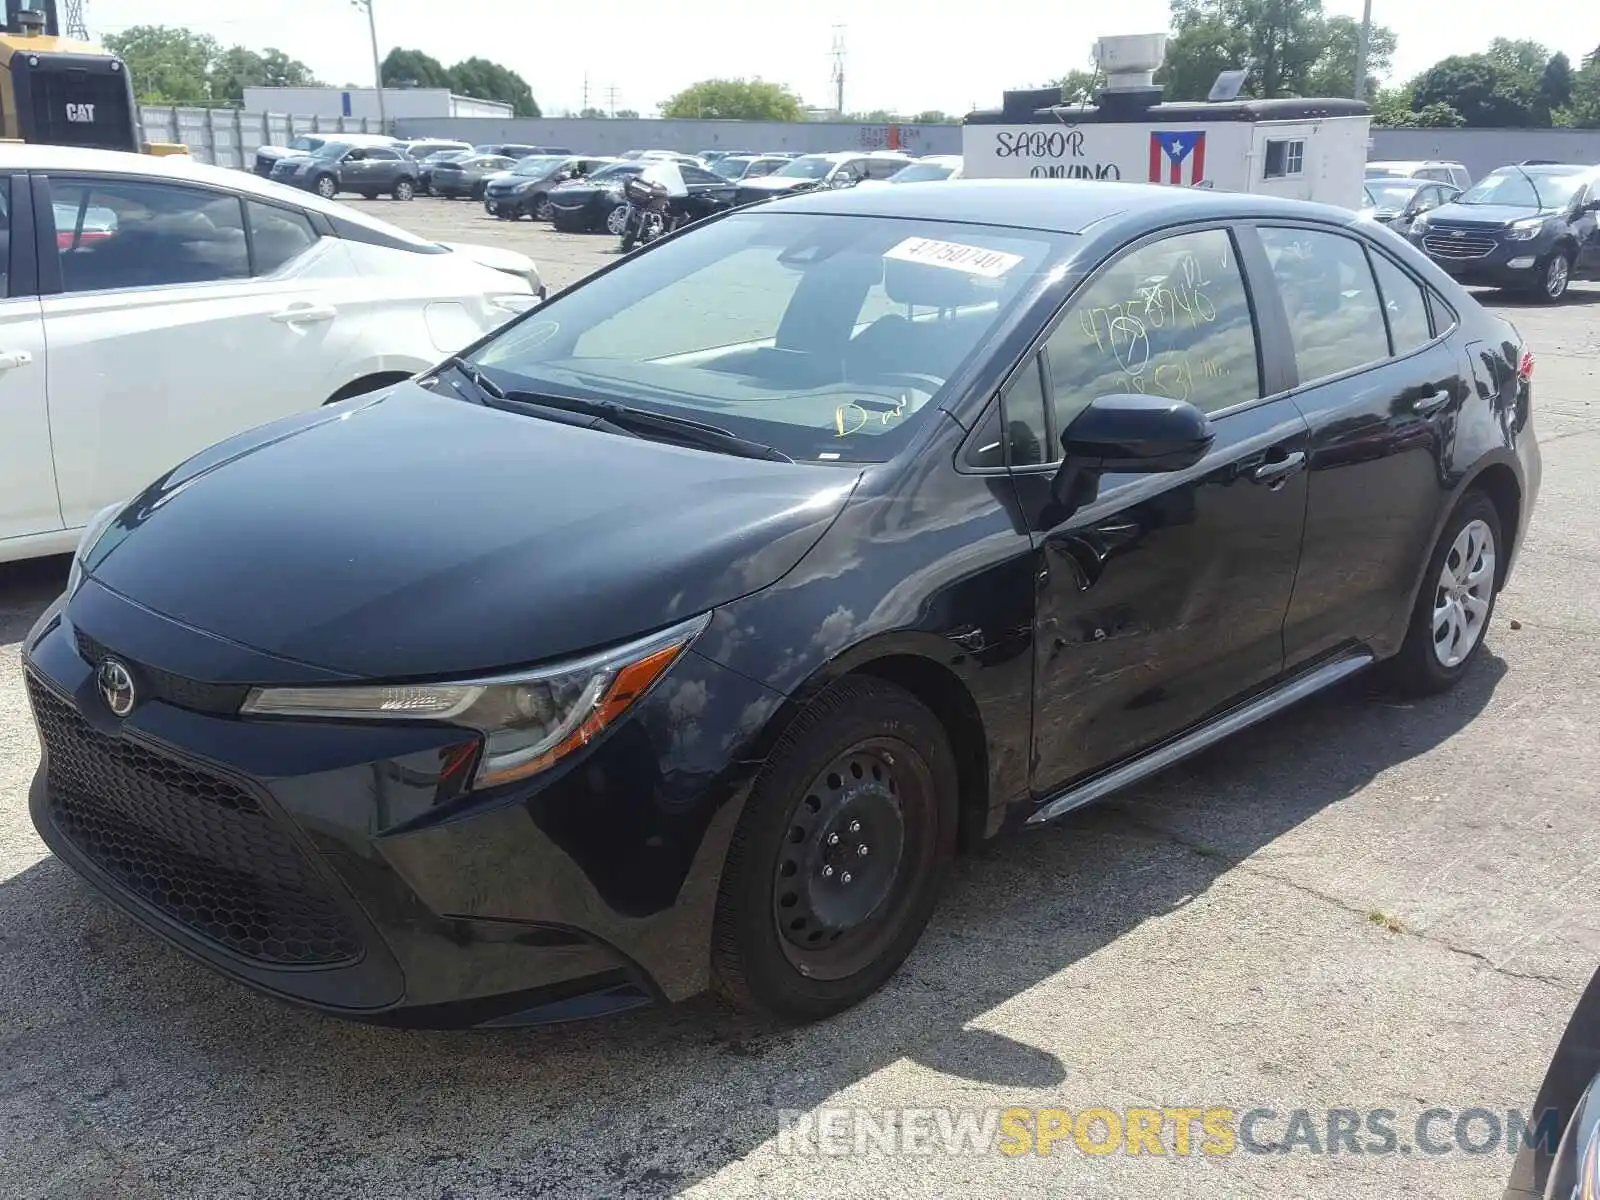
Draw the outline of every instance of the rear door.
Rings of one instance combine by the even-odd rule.
[[[58,259],[41,265],[43,325],[51,348],[48,364],[49,416],[62,515],[68,527],[79,526],[103,506],[130,496],[187,457],[222,438],[327,400],[350,336],[324,280],[351,274],[338,239],[320,239],[300,209],[252,201],[247,205],[234,193],[146,179],[76,174],[48,179],[49,211],[63,214],[107,212],[115,218],[111,235],[87,242],[69,225],[58,229]],[[245,237],[247,213],[255,245]]]
[[[1459,409],[1469,392],[1463,361],[1445,337],[1455,322],[1446,309],[1433,317],[1424,284],[1388,255],[1353,234],[1332,228],[1283,224],[1258,227],[1267,265],[1282,296],[1283,344],[1293,349],[1294,399],[1311,427],[1311,454],[1305,548],[1284,632],[1288,669],[1354,641],[1384,645],[1404,621],[1445,497],[1445,453]]]
[[[36,294],[36,244],[28,176],[0,174],[0,560],[6,559],[5,540],[63,529],[52,453],[46,391],[46,348],[40,302]]]

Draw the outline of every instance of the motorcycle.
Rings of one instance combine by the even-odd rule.
[[[682,206],[673,202],[688,198],[688,190],[675,163],[656,164],[625,182],[624,193],[629,207],[625,218],[620,247],[625,254],[637,245],[647,245],[687,222],[687,215]]]

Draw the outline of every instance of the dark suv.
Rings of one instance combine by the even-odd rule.
[[[1415,219],[1408,237],[1460,283],[1520,290],[1543,302],[1561,301],[1573,279],[1600,279],[1600,195],[1596,195],[1600,172],[1593,166],[1544,164],[1502,167],[1486,176],[1455,200]]]
[[[270,179],[332,198],[342,192],[356,192],[370,199],[388,193],[397,200],[411,200],[415,194],[419,164],[399,149],[373,146],[361,147],[338,142],[327,142],[310,154],[284,157],[272,166]]]

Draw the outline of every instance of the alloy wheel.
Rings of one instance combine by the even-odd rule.
[[[1546,272],[1545,287],[1547,295],[1552,299],[1560,299],[1566,292],[1570,278],[1570,268],[1566,254],[1558,252],[1552,258]]]
[[[553,212],[553,206],[547,197],[539,201],[534,210],[534,218],[540,220],[550,220]]]
[[[1445,557],[1436,586],[1432,628],[1434,652],[1440,664],[1447,668],[1454,668],[1464,661],[1482,638],[1492,602],[1496,576],[1496,550],[1493,533],[1483,520],[1472,520],[1462,528]]]
[[[325,176],[318,180],[315,186],[315,190],[318,195],[326,199],[333,199],[337,193],[337,184],[331,177]]]
[[[895,738],[879,737],[861,742],[837,757],[814,778],[791,814],[787,834],[772,875],[772,909],[784,955],[803,975],[816,980],[844,979],[874,960],[901,929],[913,879],[934,860],[934,824],[929,818],[933,786],[929,767],[911,747]]]
[[[619,236],[625,232],[629,208],[626,204],[614,206],[606,218],[606,228],[609,233]]]

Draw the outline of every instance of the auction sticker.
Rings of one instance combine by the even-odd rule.
[[[992,250],[977,246],[918,237],[910,237],[884,253],[885,258],[915,263],[940,266],[991,279],[998,278],[1023,261],[1023,256]]]

